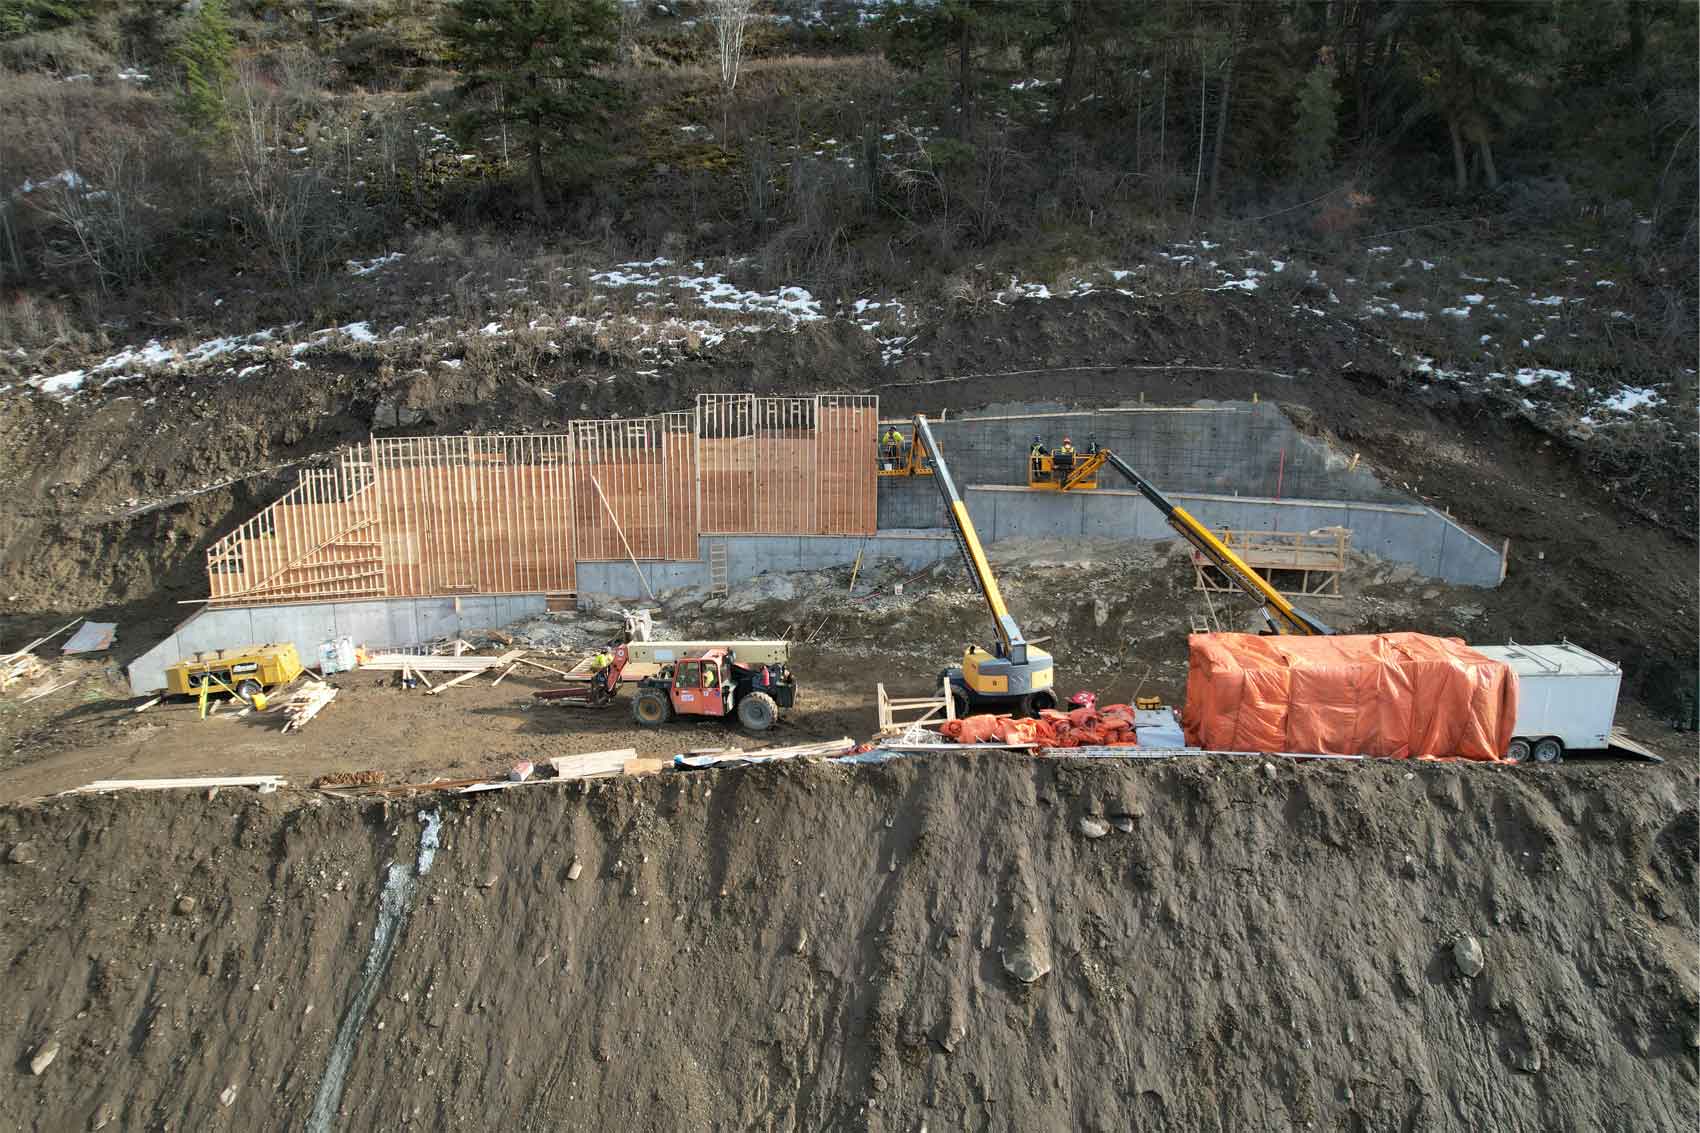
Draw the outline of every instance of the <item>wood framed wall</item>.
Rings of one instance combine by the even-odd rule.
[[[875,449],[878,421],[877,398],[854,395],[777,398],[748,395],[702,395],[693,411],[625,419],[573,421],[559,434],[378,438],[343,456],[335,468],[304,471],[296,488],[214,544],[207,554],[210,601],[216,604],[497,593],[569,593],[576,587],[576,561],[696,560],[699,533],[870,534],[877,528]]]

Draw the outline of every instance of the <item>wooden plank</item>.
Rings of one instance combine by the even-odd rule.
[[[128,779],[100,780],[60,793],[64,795],[87,793],[107,793],[129,790],[201,789],[226,786],[279,787],[287,785],[287,779],[274,775],[200,777],[161,779]]]
[[[519,666],[517,662],[507,667],[492,683],[492,687],[498,685]]]

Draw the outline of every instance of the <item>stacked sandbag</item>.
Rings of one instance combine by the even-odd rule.
[[[1044,710],[1038,719],[1021,719],[999,714],[979,714],[945,722],[939,729],[945,737],[959,743],[1030,744],[1048,748],[1099,746],[1135,746],[1134,709],[1127,705],[1110,705],[1100,709],[1082,707],[1070,711]]]
[[[1459,639],[1408,633],[1306,637],[1207,633],[1190,636],[1187,702],[1182,718],[1187,744],[1209,750],[1363,755],[1396,758],[1461,758],[1493,762],[1504,758],[1516,720],[1517,682],[1509,666],[1478,653]]]

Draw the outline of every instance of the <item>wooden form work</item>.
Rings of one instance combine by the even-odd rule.
[[[1341,597],[1340,578],[1345,569],[1351,532],[1343,527],[1323,531],[1307,533],[1225,530],[1217,533],[1226,545],[1284,595],[1314,597]],[[1197,589],[1217,593],[1239,593],[1239,588],[1207,559],[1196,551],[1192,555]]]
[[[890,698],[882,682],[877,684],[877,716],[880,736],[899,733],[916,726],[935,726],[943,722],[956,719],[954,699],[947,681],[941,681],[939,696],[919,698]]]
[[[701,532],[791,535],[873,533],[876,527],[876,397],[856,395],[775,398],[746,395],[702,395],[694,411],[618,420],[574,421],[560,434],[377,438],[341,456],[336,466],[302,471],[298,484],[268,508],[214,543],[207,553],[210,602],[217,605],[509,593],[573,594],[577,561],[694,561]]]

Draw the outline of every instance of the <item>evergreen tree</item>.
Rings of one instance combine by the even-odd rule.
[[[614,58],[618,21],[613,0],[454,0],[441,25],[463,77],[457,89],[464,103],[463,124],[474,129],[495,123],[515,125],[522,131],[533,207],[539,219],[547,215],[543,167],[546,149],[584,148],[589,140],[586,126],[612,98],[612,86],[591,69]]]
[[[1540,92],[1552,78],[1552,69],[1560,41],[1548,7],[1520,4],[1485,4],[1462,0],[1446,0],[1440,3],[1404,6],[1397,12],[1414,20],[1409,55],[1417,69],[1426,107],[1445,121],[1453,155],[1455,188],[1461,192],[1468,188],[1472,177],[1465,146],[1474,146],[1482,180],[1490,188],[1497,188],[1499,180],[1492,144],[1520,122],[1538,102]]]
[[[15,38],[33,32],[66,25],[79,18],[78,5],[68,0],[0,0],[0,40]]]
[[[173,55],[182,72],[182,85],[179,96],[180,110],[194,128],[210,133],[222,130],[227,123],[226,95],[234,79],[233,59],[234,47],[225,0],[204,0],[190,18]]]
[[[1321,174],[1329,165],[1338,128],[1337,116],[1338,96],[1334,87],[1336,72],[1332,59],[1325,53],[1307,74],[1298,91],[1291,151],[1294,171],[1301,177],[1311,179]]]

